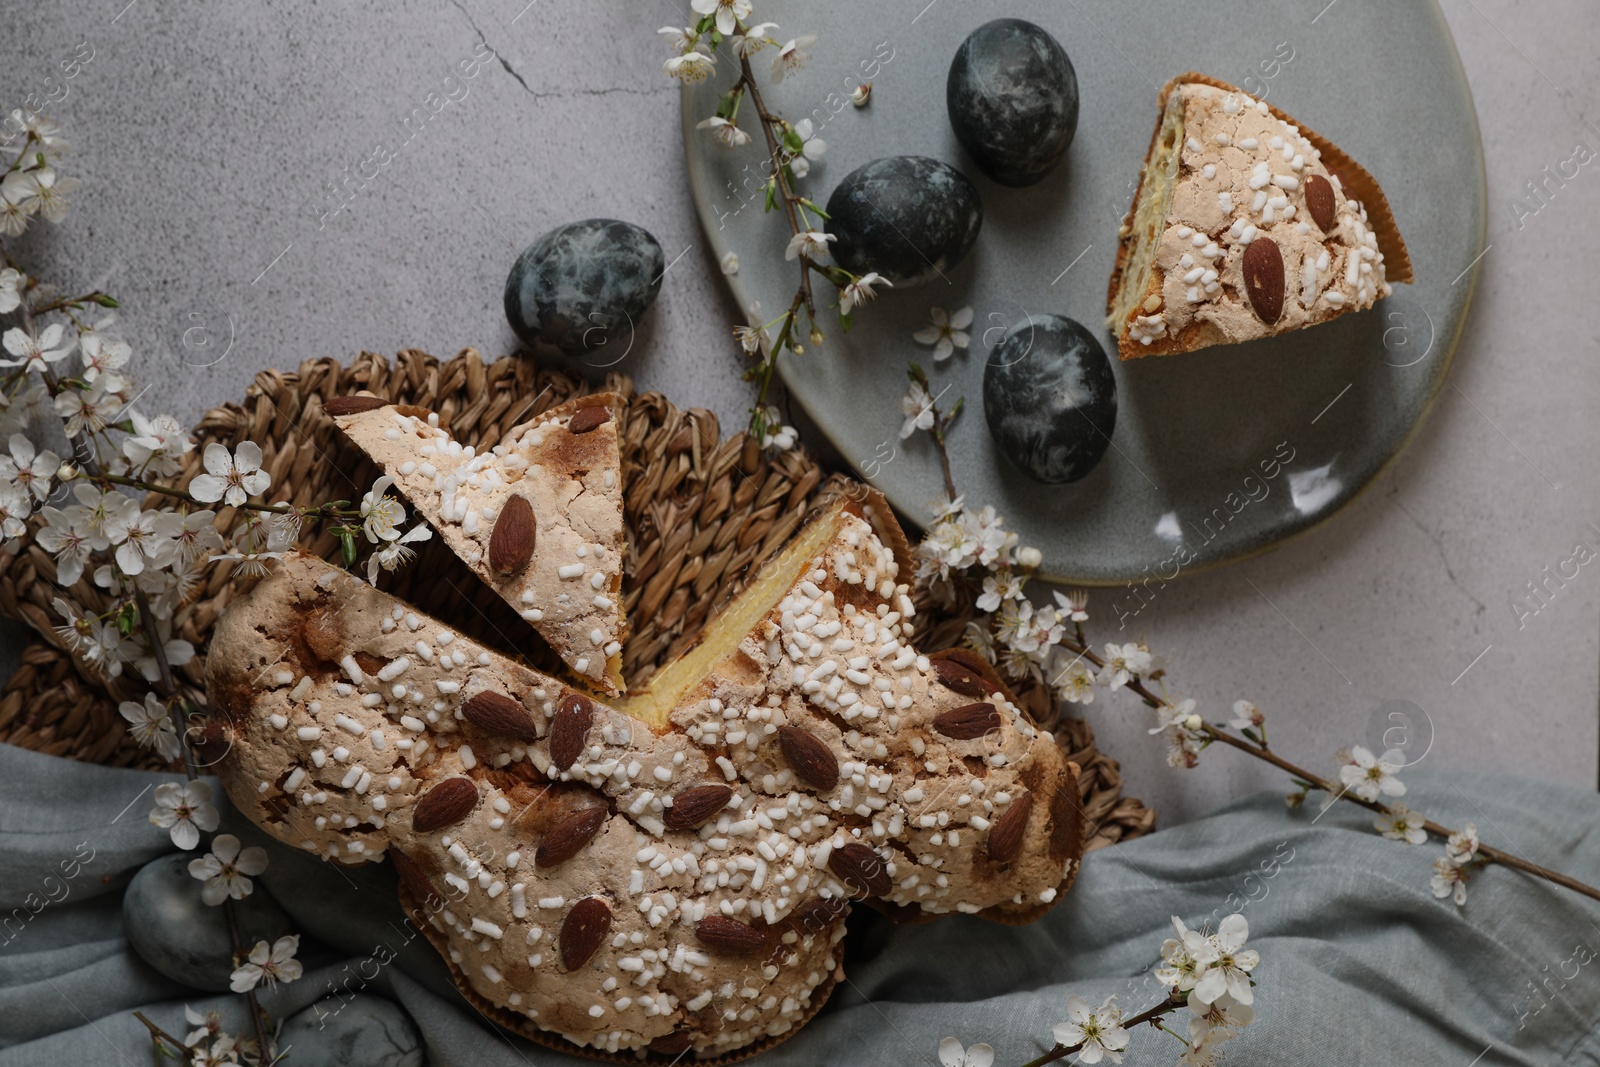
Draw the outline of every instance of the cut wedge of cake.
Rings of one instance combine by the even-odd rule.
[[[450,549],[532,625],[572,670],[600,691],[613,696],[622,692],[621,649],[627,633],[620,586],[625,545],[622,484],[614,394],[595,394],[570,400],[509,431],[493,449],[479,453],[453,440],[433,412],[362,396],[336,398],[327,407],[340,429],[377,463]]]
[[[1342,151],[1275,108],[1226,83],[1191,72],[1169,81],[1160,95],[1161,113],[1132,205],[1119,234],[1119,250],[1108,294],[1108,320],[1122,359],[1177,353],[1282,333],[1321,323],[1350,311],[1366,309],[1390,292],[1390,282],[1411,282],[1411,263],[1387,202],[1374,179]]]

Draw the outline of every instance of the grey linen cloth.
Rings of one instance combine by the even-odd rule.
[[[1075,888],[1045,920],[1012,928],[961,916],[920,927],[895,927],[871,914],[852,917],[846,976],[826,1008],[800,1035],[756,1061],[772,1066],[935,1064],[940,1037],[993,1044],[997,1067],[1020,1064],[1046,1049],[1070,992],[1096,1003],[1114,992],[1131,1016],[1163,995],[1150,973],[1174,913],[1194,926],[1240,910],[1250,921],[1250,945],[1259,950],[1257,1023],[1224,1049],[1227,1062],[1239,1064],[1600,1064],[1600,904],[1503,868],[1474,877],[1465,909],[1431,895],[1429,864],[1444,851],[1438,841],[1415,847],[1378,837],[1367,814],[1352,805],[1290,813],[1276,794],[1240,801],[1209,816],[1087,857]],[[119,908],[122,889],[140,864],[173,849],[165,833],[146,822],[156,775],[72,763],[0,745],[0,912],[14,916],[0,948],[0,1067],[153,1063],[148,1036],[130,1012],[140,1009],[171,1032],[184,1034],[183,1007],[220,1008],[232,1030],[246,1028],[239,997],[186,991],[134,957],[124,939]],[[270,842],[230,812],[218,788],[226,828],[270,849],[271,867],[260,879],[301,926],[306,976],[262,997],[280,1019],[331,993],[386,996],[402,1003],[423,1033],[432,1067],[503,1067],[581,1062],[497,1031],[455,994],[433,949],[404,924],[387,864],[344,871]],[[1475,821],[1485,843],[1513,850],[1593,884],[1600,881],[1600,796],[1535,780],[1412,772],[1407,802],[1449,826]],[[1180,1046],[1168,1035],[1140,1027],[1127,1053],[1127,1063],[1175,1063]],[[1217,757],[1198,773],[1226,773]]]

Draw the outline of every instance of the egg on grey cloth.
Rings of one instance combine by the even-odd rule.
[[[205,904],[201,898],[202,882],[191,875],[187,867],[195,854],[174,853],[150,861],[135,874],[124,893],[122,908],[124,932],[133,951],[154,969],[172,980],[202,990],[221,992],[230,990],[233,945],[223,908]],[[262,939],[269,943],[297,931],[291,919],[257,882],[251,894],[233,903],[242,938],[247,947]]]
[[[1000,18],[984,24],[967,37],[952,60],[946,83],[947,110],[954,134],[982,172],[995,181],[1010,187],[1036,184],[1055,168],[1074,138],[1079,115],[1079,93],[1074,67],[1058,41],[1041,27],[1018,18]]]
[[[877,159],[854,170],[833,190],[827,205],[827,231],[837,239],[829,247],[835,263],[857,275],[876,271],[897,288],[907,288],[949,273],[968,255],[982,226],[983,208],[976,188],[965,175],[945,162],[921,156],[902,156]]]
[[[364,989],[351,998],[327,997],[287,1019],[278,1042],[279,1048],[288,1052],[285,1061],[299,1067],[422,1067],[424,1057],[420,1035],[410,1017],[398,1004]]]
[[[1081,480],[1098,464],[1108,448],[1116,417],[1116,383],[1105,351],[1092,332],[1074,320],[1053,313],[1031,315],[1008,330],[990,352],[983,383],[984,410],[990,432],[1001,453],[1023,473],[1047,485]]]
[[[609,345],[625,347],[659,292],[665,268],[661,246],[651,234],[632,223],[602,218],[569,223],[542,235],[519,256],[509,273],[504,295],[505,312],[511,329],[530,347],[538,343],[551,345],[568,357],[576,358]]]

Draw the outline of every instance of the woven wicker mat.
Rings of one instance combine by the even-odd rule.
[[[624,675],[636,686],[693,641],[710,614],[738,591],[746,572],[786,542],[827,482],[824,472],[801,450],[766,456],[741,431],[725,439],[712,412],[677,408],[658,393],[635,394],[630,378],[612,373],[597,388],[615,391],[628,401],[619,419],[629,541],[623,591],[633,633],[624,651]],[[458,441],[491,446],[511,427],[592,387],[582,380],[519,355],[486,364],[473,348],[446,361],[408,349],[393,359],[365,351],[347,367],[330,358],[306,361],[296,371],[263,371],[240,402],[209,411],[195,431],[201,444],[188,457],[182,482],[198,472],[204,443],[257,441],[273,479],[269,498],[307,506],[335,499],[358,500],[379,473],[322,412],[327,399],[364,389],[389,399],[434,409]],[[88,762],[159,769],[159,759],[133,745],[115,704],[136,695],[139,683],[124,678],[107,682],[81,667],[54,632],[54,562],[37,544],[18,555],[0,554],[0,614],[28,623],[37,636],[0,695],[0,741]],[[384,588],[480,639],[559,671],[549,651],[530,649],[527,627],[434,538],[409,567],[383,580]],[[1069,757],[1079,764],[1090,849],[1148,833],[1156,814],[1136,799],[1124,797],[1118,764],[1097,749],[1091,728],[1081,720],[1055,716],[1047,689],[1023,685],[1017,693],[1041,721],[1050,721]],[[204,650],[212,625],[238,590],[226,567],[216,565],[192,600],[176,614],[174,630],[201,650],[179,677],[191,697],[202,700]],[[923,605],[919,643],[930,651],[956,643],[972,608],[942,611]],[[70,593],[75,602],[98,611],[107,599],[85,576]],[[332,535],[318,531],[307,548],[335,560],[339,551]]]

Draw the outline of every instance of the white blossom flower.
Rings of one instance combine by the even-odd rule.
[[[217,442],[208,443],[203,453],[203,463],[207,473],[195,476],[190,483],[189,492],[196,499],[205,503],[214,503],[223,499],[228,506],[237,506],[246,502],[249,497],[263,493],[271,486],[271,474],[260,469],[263,454],[259,445],[252,441],[244,441],[232,455],[225,446]]]
[[[27,493],[13,483],[0,483],[0,536],[6,539],[19,538],[26,532],[28,519],[32,513],[33,502]]]
[[[152,613],[155,617],[157,634],[162,644],[162,649],[169,666],[175,668],[183,667],[194,659],[195,647],[185,639],[172,637],[170,611],[164,615],[156,611],[152,604]],[[136,638],[124,639],[118,649],[121,660],[130,661],[147,681],[154,683],[160,679],[159,666],[153,653],[145,642],[141,630]],[[147,592],[152,591],[145,583],[146,576],[142,575],[136,580]],[[168,579],[163,575],[157,575],[164,584]]]
[[[1087,610],[1089,595],[1088,591],[1081,589],[1071,589],[1064,595],[1059,591],[1052,593],[1063,614],[1072,622],[1080,622],[1087,621],[1089,617]]]
[[[396,540],[400,535],[399,525],[404,521],[405,508],[397,497],[389,494],[388,490],[394,485],[394,478],[385,474],[376,479],[372,487],[363,497],[359,507],[363,530],[368,541],[374,544]]]
[[[119,388],[121,380],[120,371],[128,364],[132,351],[131,347],[121,336],[107,332],[115,323],[115,315],[107,314],[94,324],[79,328],[78,344],[82,355],[83,368],[81,374],[84,380],[92,383],[103,375],[115,380],[108,387]]]
[[[189,1049],[189,1059],[185,1067],[237,1067],[241,1062],[239,1058],[241,1051],[237,1046],[235,1036],[227,1034],[222,1034],[212,1039],[208,1045],[195,1046]]]
[[[770,37],[771,32],[779,27],[777,23],[764,22],[748,26],[745,33],[733,36],[730,43],[735,53],[743,58],[755,55],[768,45],[777,43]]]
[[[43,411],[45,403],[49,398],[47,387],[43,381],[35,381],[14,396],[8,396],[0,389],[0,436],[7,436],[11,433],[25,431],[36,416]]]
[[[52,323],[35,335],[17,326],[0,335],[0,343],[15,359],[0,359],[0,367],[24,367],[29,370],[41,370],[63,359],[73,350],[75,338],[65,335],[63,326],[59,323]]]
[[[763,412],[763,421],[764,430],[761,446],[763,450],[775,449],[781,452],[794,448],[798,440],[798,431],[792,426],[782,424],[782,414],[776,407],[768,405]]]
[[[60,176],[53,167],[39,167],[32,172],[37,182],[38,211],[50,222],[59,223],[64,219],[70,206],[69,196],[81,188],[82,183],[78,178]]]
[[[385,543],[383,547],[374,551],[368,558],[367,569],[369,584],[376,585],[377,574],[380,569],[391,572],[408,563],[415,556],[415,550],[409,547],[410,544],[428,540],[432,535],[432,530],[426,525],[419,523],[404,534]]]
[[[892,283],[874,271],[853,279],[841,289],[840,306],[842,314],[850,314],[857,305],[867,303],[875,297],[874,286],[879,285],[893,287]]]
[[[147,565],[161,566],[174,555],[172,540],[183,528],[183,519],[171,510],[141,510],[125,521],[119,519],[113,541],[118,543],[115,556],[118,566],[124,574],[131,576],[140,574]]]
[[[976,605],[980,611],[995,612],[1003,602],[1021,598],[1023,585],[1022,578],[1006,568],[1001,568],[985,577],[983,583],[983,593],[976,599]]]
[[[750,0],[692,0],[691,9],[699,15],[715,15],[716,30],[725,37],[734,34],[739,22],[751,16],[752,6]]]
[[[1423,844],[1427,839],[1427,832],[1424,828],[1425,818],[1421,813],[1409,810],[1404,804],[1397,803],[1391,806],[1388,814],[1378,814],[1374,820],[1374,826],[1386,839],[1401,840],[1413,845]]]
[[[1135,680],[1150,669],[1152,659],[1148,650],[1135,641],[1121,645],[1106,643],[1103,656],[1104,665],[1099,674],[1099,682],[1114,691]]]
[[[219,834],[213,839],[210,852],[191,861],[188,866],[191,876],[206,883],[202,889],[202,899],[206,904],[215,906],[230,898],[237,900],[249,896],[253,890],[252,876],[260,875],[268,866],[268,855],[262,847],[252,846],[241,849],[239,839],[231,834]]]
[[[1121,1024],[1123,1013],[1117,1005],[1115,996],[1108,997],[1099,1009],[1091,1011],[1089,1004],[1079,995],[1070,995],[1066,1002],[1069,1021],[1054,1025],[1052,1033],[1057,1044],[1070,1047],[1081,1046],[1077,1062],[1087,1064],[1099,1063],[1103,1058],[1113,1063],[1121,1063],[1121,1052],[1127,1048],[1130,1037]]]
[[[1404,755],[1397,750],[1388,750],[1380,757],[1375,757],[1367,748],[1356,746],[1351,749],[1351,760],[1340,768],[1340,778],[1344,785],[1359,798],[1371,802],[1377,801],[1380,795],[1401,796],[1406,792],[1406,787],[1394,774],[1405,766]]]
[[[109,621],[93,621],[85,619],[80,622],[82,640],[77,650],[87,666],[92,670],[108,678],[118,678],[123,671],[122,638],[114,623]]]
[[[1248,729],[1259,731],[1264,723],[1264,716],[1257,706],[1247,700],[1238,700],[1233,704],[1234,719],[1230,721],[1231,726],[1242,731]]]
[[[232,573],[242,578],[252,578],[264,576],[268,572],[270,563],[282,559],[283,552],[260,549],[239,549],[231,552],[218,554],[212,558],[218,562],[230,562],[234,564]]]
[[[943,1067],[992,1067],[994,1060],[994,1051],[988,1043],[976,1043],[969,1047],[963,1047],[962,1043],[953,1035],[941,1040],[938,1047],[938,1058]]]
[[[669,58],[664,64],[664,69],[668,75],[687,84],[697,83],[707,78],[714,70],[715,62],[712,56],[698,50],[691,50]]]
[[[8,313],[16,309],[21,303],[20,291],[26,277],[14,268],[0,268],[0,314]]]
[[[0,481],[12,481],[25,492],[31,492],[36,499],[42,502],[50,496],[52,479],[60,464],[60,457],[50,450],[37,451],[32,441],[22,434],[12,434],[9,441],[10,456],[0,454]]]
[[[749,143],[752,138],[729,119],[719,116],[712,116],[698,123],[696,128],[709,130],[713,138],[724,146],[731,148],[739,147]]]
[[[738,273],[740,266],[740,260],[738,254],[730,250],[721,257],[720,266],[722,273],[727,276],[731,276]]]
[[[1259,955],[1255,950],[1244,947],[1248,936],[1248,922],[1241,914],[1232,914],[1221,920],[1217,932],[1209,939],[1217,954],[1200,976],[1191,993],[1190,1000],[1209,1005],[1226,994],[1239,1004],[1248,1005],[1253,1004],[1253,992],[1248,974],[1259,964]]]
[[[275,987],[278,981],[289,982],[300,978],[303,972],[302,964],[293,958],[298,948],[299,935],[287,935],[278,939],[269,947],[265,940],[258,941],[250,951],[247,962],[231,973],[231,989],[237,993],[243,993],[255,988],[264,980],[269,987]]]
[[[967,329],[973,321],[974,313],[971,306],[965,306],[951,313],[940,307],[931,307],[930,312],[931,325],[915,332],[912,337],[917,343],[934,346],[934,360],[939,363],[950,357],[956,349],[966,350],[971,342]]]
[[[812,164],[826,153],[827,144],[823,139],[815,135],[813,125],[810,119],[806,118],[795,123],[793,128],[797,136],[801,139],[802,145],[799,153],[787,153],[786,158],[794,175],[798,178],[807,176]]]
[[[180,524],[173,534],[173,549],[180,561],[187,563],[205,558],[223,546],[223,540],[215,524],[215,513],[208,509],[193,511],[182,517]]]
[[[69,438],[81,433],[96,434],[105,429],[115,421],[124,404],[122,397],[107,389],[107,380],[102,378],[86,388],[63,388],[56,396],[53,404],[55,412],[64,422],[64,429]]]
[[[0,179],[0,234],[14,236],[22,234],[26,229],[29,217],[37,212],[40,205],[38,180],[33,171],[13,170]]]
[[[658,29],[658,35],[667,38],[669,46],[674,53],[680,55],[686,53],[697,46],[697,36],[693,28],[688,27],[682,28],[671,26],[665,26]]]
[[[1465,867],[1454,862],[1448,857],[1440,857],[1433,862],[1431,884],[1433,894],[1440,899],[1453,896],[1457,906],[1464,906],[1466,899],[1466,883],[1468,875]]]
[[[1159,723],[1148,731],[1151,735],[1160,733],[1170,728],[1189,729],[1195,728],[1190,722],[1197,704],[1196,699],[1190,698],[1174,704],[1169,701],[1161,703],[1155,710]]]
[[[1217,947],[1201,932],[1189,929],[1179,916],[1172,916],[1171,920],[1176,937],[1164,940],[1161,949],[1162,963],[1154,972],[1156,978],[1175,993],[1186,993],[1193,989],[1200,978],[1218,957]]]
[[[803,254],[812,259],[818,259],[827,255],[829,251],[829,244],[837,239],[835,235],[815,230],[805,230],[794,235],[787,245],[785,255],[786,260],[792,260]]]
[[[934,424],[933,399],[920,382],[912,382],[909,391],[902,399],[901,404],[902,412],[905,416],[899,435],[902,440],[908,438],[918,430],[931,430]]]
[[[120,702],[119,713],[129,724],[129,732],[141,747],[153,749],[165,760],[169,762],[177,758],[180,752],[180,744],[168,710],[159,697],[153,693],[147,693],[142,703],[131,701]]]
[[[738,340],[744,352],[749,355],[755,355],[764,349],[769,340],[765,326],[755,327],[744,325],[738,325],[733,328],[733,333]]]
[[[817,37],[816,33],[808,33],[785,43],[774,57],[772,65],[772,79],[774,83],[780,83],[786,75],[794,73],[804,67],[810,58],[810,53],[806,51],[816,42]]]
[[[1238,1032],[1252,1023],[1256,1017],[1252,1006],[1236,1002],[1231,996],[1223,995],[1210,1004],[1198,1004],[1191,998],[1188,1006],[1193,1014],[1189,1026],[1189,1048],[1179,1062],[1186,1065],[1215,1064],[1216,1046],[1237,1036]]]
[[[1081,657],[1077,657],[1058,673],[1053,682],[1053,687],[1063,700],[1071,703],[1086,704],[1092,703],[1094,699],[1094,675]]]
[[[54,554],[56,566],[56,584],[64,588],[72,586],[78,581],[91,554],[104,544],[76,526],[68,513],[50,506],[44,506],[40,512],[45,524],[37,530],[36,541],[45,551]]]
[[[1446,843],[1446,855],[1451,862],[1459,866],[1471,862],[1480,845],[1476,824],[1469,821],[1461,831],[1450,835]]]
[[[972,530],[978,544],[977,562],[987,567],[1008,563],[1019,538],[1016,534],[1005,529],[1003,519],[990,504],[978,510],[964,510],[960,520]]]
[[[202,1040],[206,1040],[221,1034],[222,1020],[220,1011],[212,1010],[203,1015],[185,1005],[185,1019],[193,1029],[187,1034],[184,1040],[185,1046],[192,1047]]]
[[[169,829],[172,841],[181,849],[187,850],[195,848],[199,841],[200,830],[208,832],[217,828],[219,817],[217,809],[210,803],[212,795],[210,787],[204,782],[196,780],[183,783],[164,783],[156,787],[154,794],[156,806],[149,814],[150,822],[159,827]]]

